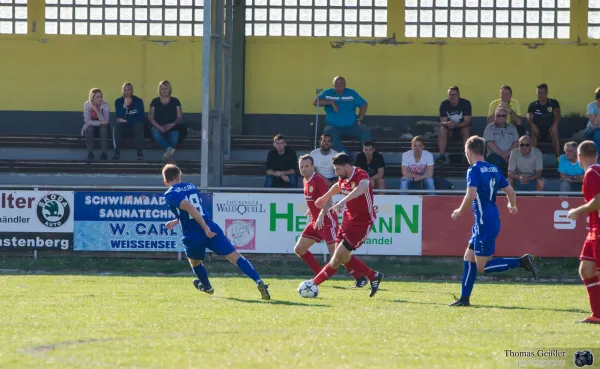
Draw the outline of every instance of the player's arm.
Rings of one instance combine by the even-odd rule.
[[[370,184],[370,179],[364,179],[360,181],[358,186],[340,201],[338,204],[344,204],[351,200],[352,200],[366,193],[369,188]]]
[[[516,209],[516,205],[517,201],[516,194],[512,186],[510,185],[509,185],[501,189],[506,195],[509,203],[508,206],[512,213]]]
[[[470,185],[467,189],[466,193],[461,204],[459,208],[454,211],[451,218],[455,219],[458,217],[471,206],[472,202],[475,200],[477,193],[477,188]]]
[[[205,221],[202,215],[190,202],[184,199],[180,202],[179,208],[185,211],[197,221],[208,237],[211,233],[214,237],[214,234],[210,228]]]
[[[324,206],[333,196],[338,194],[342,192],[337,182],[333,185],[332,185],[328,192],[324,195],[315,201],[315,205],[320,208]]]
[[[575,220],[578,216],[600,210],[600,193],[598,193],[592,200],[581,206],[577,208],[569,210],[568,217]]]

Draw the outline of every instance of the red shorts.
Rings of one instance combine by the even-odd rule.
[[[345,224],[342,223],[341,227],[339,227],[337,234],[337,241],[339,242],[346,241],[347,246],[348,246],[354,250],[356,250],[366,241],[371,230],[371,224],[366,224],[354,225],[349,223]]]
[[[310,223],[304,230],[300,236],[311,239],[317,242],[325,241],[326,244],[330,244],[336,242],[336,236],[337,226],[328,226],[324,225],[319,231],[314,227],[314,223]]]
[[[600,270],[600,239],[589,239],[589,238],[585,240],[579,260],[585,261],[591,261],[595,262],[597,270]]]

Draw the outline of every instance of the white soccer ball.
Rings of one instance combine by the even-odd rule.
[[[302,297],[305,298],[316,298],[318,295],[319,290],[317,285],[311,280],[307,280],[302,282],[297,289],[298,294]]]

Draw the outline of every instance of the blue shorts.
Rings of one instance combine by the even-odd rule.
[[[211,222],[209,226],[216,234],[212,239],[205,236],[197,238],[187,238],[183,240],[186,256],[187,258],[195,260],[204,260],[206,256],[206,250],[207,248],[217,254],[223,256],[228,255],[235,251],[235,248],[227,238],[219,226]]]
[[[492,224],[485,226],[482,225],[478,226],[477,225],[473,226],[473,231],[472,235],[470,239],[468,248],[474,250],[475,256],[485,256],[483,257],[491,256],[495,254],[495,247],[496,239],[499,233],[500,227],[499,223],[496,225]]]

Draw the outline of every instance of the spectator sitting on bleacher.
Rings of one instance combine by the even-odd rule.
[[[273,142],[274,149],[270,150],[267,157],[266,166],[267,175],[265,181],[265,188],[280,187],[284,187],[297,188],[297,168],[298,162],[296,152],[291,148],[287,147],[284,136],[279,134],[274,137]]]
[[[313,102],[316,107],[318,99],[319,106],[323,106],[326,114],[326,126],[323,132],[332,136],[332,143],[333,149],[339,152],[343,151],[349,155],[351,154],[342,143],[342,137],[345,136],[357,139],[363,142],[371,140],[371,134],[367,127],[361,124],[367,109],[367,103],[355,90],[347,88],[345,78],[337,75],[333,80],[334,88],[323,90]],[[359,113],[357,117],[355,108],[359,108]]]
[[[463,139],[463,144],[470,136],[470,123],[472,116],[472,110],[470,101],[460,97],[460,92],[458,86],[451,86],[448,91],[448,98],[440,103],[439,111],[441,124],[439,138],[439,148],[440,156],[436,161],[441,164],[448,164],[449,162],[445,155],[448,140],[452,138],[453,134],[461,134]]]
[[[93,148],[94,138],[97,131],[100,135],[101,147],[102,152],[100,158],[102,160],[107,160],[108,133],[110,108],[108,103],[103,100],[103,94],[101,90],[97,88],[92,88],[89,93],[89,99],[84,104],[84,124],[81,131],[82,136],[85,136],[86,140],[86,145],[88,153],[87,160],[94,160]]]
[[[511,151],[508,169],[508,181],[515,190],[526,191],[535,191],[533,190],[543,191],[545,182],[542,177],[543,167],[543,157],[540,150],[532,146],[532,139],[526,135],[519,138],[519,148]]]
[[[417,136],[412,139],[412,150],[405,152],[402,156],[402,169],[401,190],[415,189],[422,189],[424,185],[427,190],[435,191],[435,185],[433,177],[434,167],[433,155],[428,151],[424,149],[425,142],[421,136]]]
[[[385,164],[383,156],[378,152],[375,151],[374,144],[372,141],[365,141],[363,145],[363,152],[356,154],[355,166],[362,169],[368,173],[374,188],[379,189],[385,189],[384,173],[385,169]]]
[[[512,88],[504,84],[500,89],[500,98],[492,101],[489,106],[487,121],[489,123],[494,122],[495,118],[494,116],[495,110],[499,107],[504,107],[508,113],[507,122],[516,126],[519,137],[526,134],[526,128],[522,125],[522,121],[519,102],[512,98]]]
[[[327,134],[322,134],[320,142],[320,149],[316,149],[311,152],[310,155],[313,158],[316,171],[322,175],[326,180],[330,186],[337,182],[338,178],[335,174],[334,168],[332,162],[333,158],[337,153],[335,150],[331,149],[332,141],[332,137]]]
[[[558,171],[560,174],[560,191],[564,192],[575,191],[581,191],[582,184],[584,173],[584,171],[578,161],[577,147],[577,143],[573,141],[565,143],[564,148],[565,154],[559,157]]]
[[[599,111],[600,103],[600,87],[595,90],[595,101],[588,104],[587,109],[587,116],[589,120],[584,136],[585,139],[594,141],[599,148],[600,146],[600,115]]]
[[[158,91],[160,96],[153,99],[151,103],[148,117],[150,122],[153,126],[151,130],[154,139],[165,151],[163,158],[165,161],[174,154],[176,145],[178,144],[181,134],[178,126],[182,120],[182,110],[180,101],[176,98],[172,96],[172,86],[169,81],[160,81]]]
[[[144,104],[142,99],[133,94],[133,87],[131,83],[127,82],[122,86],[122,97],[115,100],[116,121],[114,125],[113,136],[115,152],[112,160],[119,160],[122,140],[124,133],[131,135],[132,131],[135,138],[135,144],[137,152],[137,160],[143,160],[144,130]]]
[[[542,142],[547,142],[551,141],[553,146],[554,151],[557,161],[560,155],[560,139],[558,133],[558,125],[561,119],[560,106],[557,100],[548,98],[548,85],[544,83],[537,86],[537,90],[538,100],[534,101],[529,105],[527,118],[531,129],[532,146],[537,148],[538,137]]]
[[[506,173],[507,164],[509,161],[512,150],[518,147],[519,135],[514,125],[506,123],[507,115],[508,114],[506,108],[502,107],[497,107],[495,114],[495,122],[487,125],[484,131],[484,137],[487,147],[487,154],[486,161],[496,166],[504,173]]]

